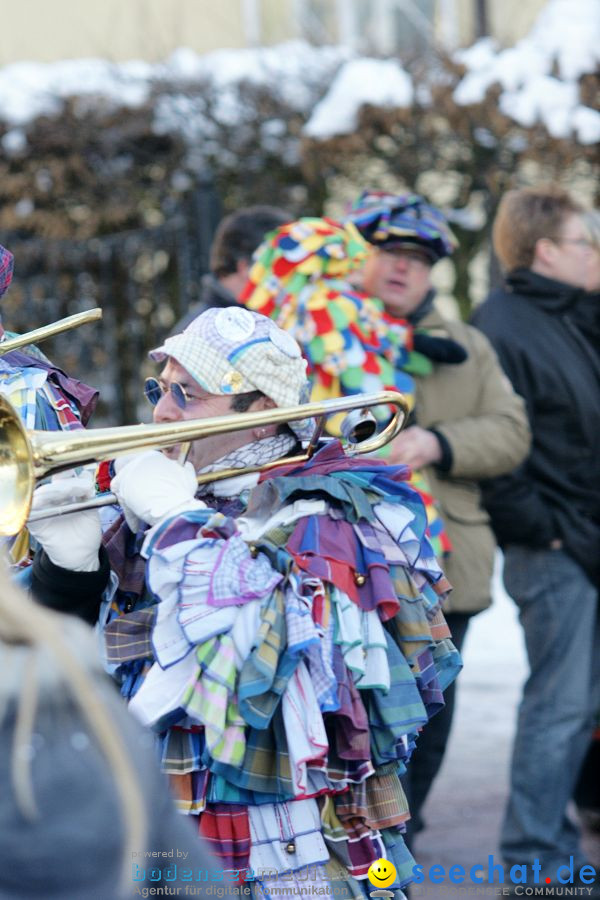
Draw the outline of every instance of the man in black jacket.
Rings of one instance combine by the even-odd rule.
[[[579,205],[559,189],[522,189],[508,192],[501,201],[493,232],[494,248],[507,273],[505,287],[495,291],[475,313],[474,322],[490,339],[515,390],[525,398],[533,436],[532,450],[526,462],[512,474],[486,482],[483,497],[505,557],[504,582],[519,608],[531,669],[520,708],[511,769],[511,792],[503,826],[501,848],[509,864],[541,864],[542,880],[557,881],[557,868],[573,859],[575,877],[585,861],[576,825],[565,815],[591,735],[598,682],[598,587],[600,580],[600,366],[596,353],[575,323],[584,292],[591,252]]]

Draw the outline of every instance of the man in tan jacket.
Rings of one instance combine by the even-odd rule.
[[[482,501],[478,481],[510,472],[520,464],[529,451],[530,436],[524,404],[503,374],[492,346],[481,333],[461,321],[446,320],[435,307],[430,271],[435,263],[452,252],[455,241],[441,213],[414,193],[400,196],[365,191],[348,217],[373,247],[363,270],[363,290],[382,301],[389,316],[408,320],[429,343],[428,356],[435,362],[431,374],[416,378],[416,403],[412,420],[394,442],[389,460],[423,470],[438,506],[453,548],[443,568],[454,589],[445,612],[455,645],[461,650],[471,616],[491,604],[490,590],[495,542]],[[419,813],[442,762],[454,710],[454,684],[445,694],[446,707],[434,717],[420,737],[405,783],[411,808],[413,834],[424,827]]]

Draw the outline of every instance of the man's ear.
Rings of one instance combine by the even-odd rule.
[[[242,277],[246,280],[250,269],[250,261],[243,258],[241,258],[236,261],[236,274]]]
[[[557,247],[551,239],[545,237],[537,239],[534,250],[534,258],[533,262],[540,264],[545,268],[553,267]]]

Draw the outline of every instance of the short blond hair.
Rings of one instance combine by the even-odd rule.
[[[493,226],[492,237],[494,250],[502,266],[508,271],[520,268],[530,268],[534,260],[537,241],[544,237],[557,241],[561,236],[561,231],[565,221],[570,215],[584,214],[584,208],[578,203],[563,189],[552,186],[540,188],[529,188],[510,190],[501,199]]]

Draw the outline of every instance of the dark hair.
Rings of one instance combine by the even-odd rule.
[[[537,241],[545,237],[554,241],[559,239],[566,219],[570,216],[583,213],[583,208],[562,188],[554,186],[517,189],[506,192],[500,202],[494,223],[492,235],[494,250],[504,268],[509,271],[519,268],[530,268],[534,260]]]
[[[265,395],[259,389],[251,392],[238,394],[233,396],[230,408],[232,411],[240,413],[247,412],[252,404],[253,403]]]
[[[243,260],[249,262],[254,252],[262,242],[267,233],[293,220],[294,216],[285,210],[270,205],[257,205],[240,209],[222,219],[216,231],[210,251],[210,269],[215,276],[220,277],[236,273],[238,261]]]
[[[234,395],[232,399],[230,409],[235,412],[240,413],[247,412],[252,404],[257,400],[266,395],[258,390],[250,392]],[[284,434],[296,437],[293,432],[287,424],[283,423],[278,425],[276,433],[280,435]]]

